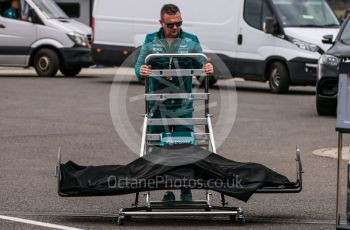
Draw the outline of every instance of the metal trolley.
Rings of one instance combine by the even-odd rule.
[[[160,134],[151,134],[147,133],[148,125],[157,126],[169,125],[173,126],[180,125],[191,125],[195,126],[200,125],[205,125],[205,133],[195,133],[194,136],[196,141],[206,142],[207,148],[214,153],[216,153],[216,148],[211,120],[212,116],[209,111],[209,76],[201,69],[163,69],[159,70],[152,70],[150,77],[154,77],[163,78],[169,76],[173,77],[194,76],[199,76],[204,79],[204,93],[181,93],[159,94],[149,94],[149,79],[146,78],[145,96],[146,108],[146,113],[144,117],[141,146],[140,151],[140,157],[144,156],[147,152],[151,142],[160,142]],[[223,194],[221,196],[221,200],[222,206],[213,206],[211,202],[211,194],[207,189],[205,195],[206,199],[202,200],[195,200],[187,202],[181,201],[164,202],[162,201],[151,201],[151,192],[146,192],[146,206],[138,207],[139,199],[139,193],[136,194],[135,201],[132,208],[124,208],[119,211],[118,224],[122,225],[133,216],[161,216],[174,215],[183,216],[188,215],[192,216],[201,215],[199,216],[225,215],[241,224],[245,224],[245,218],[242,209],[237,207],[227,207],[227,203]],[[164,101],[169,99],[186,99],[195,101],[204,101],[205,107],[203,116],[194,118],[150,118],[147,104],[151,101]],[[152,60],[156,58],[169,58],[170,62],[175,58],[201,58],[209,61],[206,55],[198,53],[190,54],[151,54],[146,57],[145,63],[147,64]]]
[[[151,134],[147,132],[149,126],[160,126],[169,125],[173,126],[180,125],[191,125],[195,126],[200,125],[205,126],[205,133],[194,133],[195,140],[204,142],[204,146],[214,153],[216,153],[216,149],[210,111],[209,110],[209,101],[210,97],[209,90],[209,78],[202,69],[170,69],[151,70],[151,77],[163,78],[169,76],[173,77],[194,76],[199,76],[204,79],[204,93],[175,93],[151,94],[149,91],[149,79],[146,78],[145,96],[146,112],[144,116],[140,156],[141,157],[148,153],[149,147],[155,142],[159,142],[161,138],[161,134]],[[135,193],[135,200],[132,208],[120,208],[118,219],[118,224],[123,225],[134,216],[228,216],[231,220],[241,224],[245,224],[245,218],[243,210],[238,207],[229,207],[224,195],[225,194],[221,194],[221,205],[217,206],[212,205],[211,197],[212,195],[207,189],[205,192],[205,199],[201,200],[185,201],[175,201],[167,202],[151,200],[151,194],[148,190],[145,195],[146,199],[144,206],[139,206],[139,193]],[[205,107],[203,116],[194,118],[151,118],[148,109],[148,103],[151,101],[164,101],[170,99],[183,99],[204,101]],[[273,187],[263,188],[257,191],[259,193],[296,193],[301,191],[302,187],[302,170],[299,147],[297,147],[296,157],[297,165],[297,180],[292,187]],[[192,53],[190,54],[151,54],[146,57],[145,63],[148,64],[152,60],[156,58],[169,58],[170,62],[175,58],[201,58],[209,61],[206,55],[198,53]]]

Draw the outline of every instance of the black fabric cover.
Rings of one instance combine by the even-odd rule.
[[[59,183],[59,194],[62,196],[100,196],[117,195],[156,190],[187,188],[198,189],[210,189],[238,199],[243,201],[247,201],[257,189],[264,187],[272,187],[284,185],[288,186],[292,184],[287,178],[262,165],[254,163],[241,163],[230,160],[196,146],[175,145],[161,148],[156,147],[153,151],[142,158],[137,159],[127,165],[85,166],[80,166],[70,161],[65,164],[60,165],[61,177]]]

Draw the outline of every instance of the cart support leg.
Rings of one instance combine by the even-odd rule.
[[[228,204],[225,199],[225,196],[222,192],[221,194],[221,203],[224,208],[227,204]]]
[[[341,194],[340,183],[340,170],[342,158],[342,149],[343,145],[342,140],[342,135],[344,135],[340,132],[339,131],[338,138],[338,153],[337,170],[337,187],[336,204],[336,226],[339,226],[340,224],[340,215],[339,217],[340,209],[340,198]]]
[[[135,195],[135,201],[133,205],[134,207],[138,207],[139,199],[139,193],[138,191]]]

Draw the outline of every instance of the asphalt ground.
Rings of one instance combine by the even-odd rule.
[[[74,198],[60,198],[57,193],[57,181],[54,174],[58,148],[61,147],[63,161],[73,160],[80,165],[126,164],[137,158],[126,143],[122,142],[123,130],[113,125],[112,117],[122,114],[111,115],[111,106],[124,100],[128,116],[125,118],[139,134],[145,105],[140,97],[144,91],[144,86],[138,83],[133,76],[114,79],[116,70],[112,69],[96,69],[84,70],[79,77],[68,77],[40,78],[30,69],[0,69],[0,229],[48,229],[38,225],[28,224],[2,218],[2,216],[19,218],[45,223],[85,229],[207,229],[211,228],[220,229],[236,228],[245,229],[334,229],[335,218],[336,176],[336,160],[312,155],[313,150],[337,146],[337,134],[335,130],[335,117],[317,117],[315,106],[315,87],[292,87],[290,93],[283,95],[270,94],[267,84],[261,83],[227,80],[219,82],[212,90],[212,101],[219,101],[212,109],[214,116],[214,124],[218,124],[217,116],[223,118],[220,127],[228,126],[231,130],[226,138],[222,130],[214,130],[220,138],[224,136],[223,143],[218,149],[218,153],[232,160],[261,163],[295,181],[295,146],[300,144],[304,169],[304,188],[300,194],[255,194],[246,204],[227,197],[229,205],[238,206],[244,209],[247,219],[246,226],[239,226],[225,218],[138,218],[121,227],[116,225],[116,217],[120,208],[129,207],[133,201],[133,195],[106,197]],[[234,95],[237,91],[237,104],[232,105],[238,116],[222,112],[221,107],[226,105],[225,98]],[[127,95],[120,93],[120,101],[109,101],[112,88],[117,89],[126,89]],[[203,191],[194,191],[195,198],[203,198]],[[152,196],[159,199],[162,194],[156,191]],[[344,145],[349,144],[349,139],[345,136]],[[218,202],[219,196],[214,194],[213,200]],[[233,128],[229,127],[233,120]]]

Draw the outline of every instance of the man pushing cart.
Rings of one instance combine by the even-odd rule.
[[[205,62],[204,58],[178,57],[171,56],[167,57],[164,56],[150,60],[150,63],[145,63],[146,57],[150,54],[174,54],[203,53],[198,39],[195,35],[184,32],[181,28],[183,22],[179,8],[175,5],[171,4],[167,4],[162,7],[160,14],[160,21],[161,27],[159,31],[154,33],[148,34],[143,45],[135,66],[135,70],[137,78],[148,78],[151,74],[151,69],[173,69],[186,68],[199,69],[203,68],[204,72],[208,75],[213,75],[213,64]],[[193,104],[192,100],[180,99],[172,99],[159,102],[150,101],[146,104],[147,108],[148,118],[192,118],[193,108]],[[149,93],[157,94],[158,93],[192,93],[192,75],[189,76],[179,77],[168,76],[164,78],[157,78],[151,77],[148,81],[147,85]],[[172,135],[186,135],[186,132],[193,132],[193,125],[165,125],[163,126],[149,126],[147,132],[151,134]],[[181,201],[192,201],[192,194],[189,189],[181,189]],[[173,193],[169,191],[164,194],[163,201],[174,201],[175,197]]]
[[[216,148],[209,107],[209,79],[213,72],[213,65],[208,62],[208,57],[202,53],[202,49],[196,36],[185,32],[181,29],[182,21],[180,10],[176,5],[168,4],[163,6],[160,15],[161,28],[158,32],[147,35],[136,63],[135,68],[137,77],[145,80],[145,112],[139,158],[126,165],[82,166],[70,161],[62,165],[60,152],[57,165],[58,191],[60,196],[66,197],[89,196],[105,196],[129,194],[135,194],[135,200],[131,208],[120,208],[118,219],[118,224],[122,225],[135,216],[228,216],[232,220],[244,225],[245,217],[241,208],[228,206],[224,196],[229,196],[247,202],[254,193],[299,193],[302,189],[302,169],[299,146],[296,152],[297,182],[290,182],[288,178],[262,165],[255,163],[240,163],[225,158],[216,153]],[[192,76],[203,77],[205,82],[204,93],[192,92]],[[193,201],[191,189],[206,190],[205,199]],[[194,110],[193,101],[201,101],[205,103],[202,115],[195,113],[196,117],[193,117]],[[161,201],[151,201],[151,192],[157,190],[167,190]],[[221,194],[221,206],[212,205],[210,190]],[[180,200],[176,200],[173,192],[168,190],[181,189]],[[146,193],[145,205],[139,203],[139,193]],[[195,126],[205,126],[205,132],[196,132]],[[130,185],[128,181],[136,182]],[[217,185],[218,180],[223,183]]]

